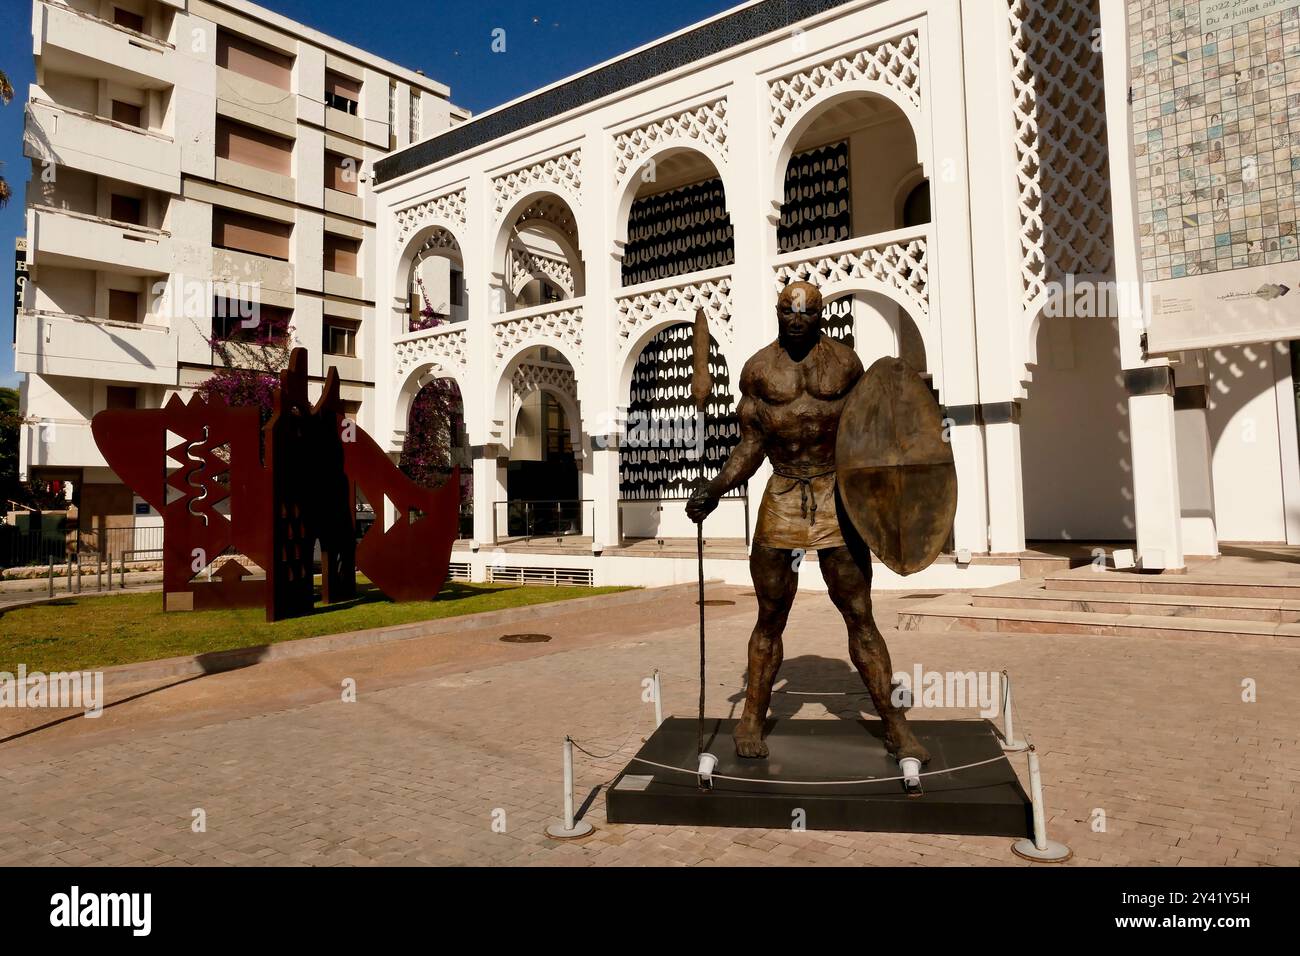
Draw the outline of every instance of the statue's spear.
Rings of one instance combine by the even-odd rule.
[[[691,392],[693,403],[698,412],[696,427],[697,444],[700,450],[700,472],[699,483],[705,482],[703,449],[707,404],[712,391],[713,381],[709,363],[710,339],[707,317],[703,309],[697,309],[693,329],[692,349],[693,366],[691,384]],[[704,729],[706,694],[704,574],[703,555],[703,521],[697,523],[697,544],[700,678],[698,736],[698,754],[704,754]]]

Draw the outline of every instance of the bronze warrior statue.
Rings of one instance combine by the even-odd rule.
[[[814,286],[799,281],[786,287],[778,302],[779,339],[752,356],[742,371],[738,412],[742,438],[715,479],[694,493],[687,506],[688,516],[698,524],[717,507],[720,497],[752,477],[766,455],[775,471],[762,497],[749,562],[760,611],[748,648],[748,677],[743,713],[734,735],[737,753],[743,757],[765,758],[769,752],[763,736],[774,682],[783,659],[782,636],[797,589],[797,552],[815,549],[829,595],[848,627],[849,653],[884,724],[886,749],[896,757],[929,761],[929,753],[916,739],[902,711],[891,700],[892,665],[887,647],[873,619],[871,607],[871,554],[851,522],[841,517],[836,488],[836,446],[839,423],[848,395],[865,372],[854,350],[822,333],[822,297]]]

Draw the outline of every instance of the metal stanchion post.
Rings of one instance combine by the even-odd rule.
[[[1004,752],[1023,752],[1028,746],[1026,741],[1016,739],[1014,732],[1013,717],[1013,704],[1011,682],[1008,672],[1004,668],[1001,672],[1003,683],[1002,706],[1004,724],[1001,745]]]
[[[1038,862],[1064,862],[1072,856],[1072,852],[1068,846],[1048,839],[1046,832],[1045,811],[1039,762],[1034,746],[1030,745],[1028,749],[1028,759],[1030,779],[1030,792],[1033,814],[1033,839],[1020,839],[1012,845],[1012,852],[1025,859]]]
[[[50,597],[53,597],[54,593],[54,567],[53,560],[49,559],[48,578],[48,592]]]
[[[563,782],[564,814],[562,822],[548,826],[545,833],[550,837],[556,839],[571,839],[584,836],[592,832],[593,826],[585,820],[575,820],[575,812],[573,762],[573,746],[571,738],[566,735],[563,747]]]
[[[662,685],[660,672],[657,668],[653,674],[653,687],[656,729],[663,724],[662,694]]]

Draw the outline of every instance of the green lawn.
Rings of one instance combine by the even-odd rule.
[[[276,643],[303,638],[566,600],[626,590],[622,588],[549,587],[449,582],[435,600],[398,604],[389,601],[372,586],[361,584],[358,599],[326,607],[319,605],[310,615],[269,624],[262,609],[164,613],[161,592],[80,599],[73,597],[41,605],[0,612],[0,671],[14,673],[20,662],[31,672],[83,669]]]

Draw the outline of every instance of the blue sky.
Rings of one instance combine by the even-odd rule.
[[[355,0],[264,0],[265,7],[412,69],[423,69],[427,75],[450,86],[453,102],[478,113],[735,5],[738,0],[675,0],[663,5],[642,0],[465,2],[426,2],[360,3]],[[10,11],[10,28],[0,32],[0,65],[8,74],[17,92],[14,102],[0,109],[0,161],[16,197],[0,213],[0,277],[5,303],[0,309],[3,339],[0,345],[0,385],[16,385],[12,347],[13,243],[23,231],[22,190],[30,163],[22,157],[23,104],[33,76],[29,6],[14,0],[4,0]],[[506,31],[506,52],[491,52],[492,32],[499,27]]]

